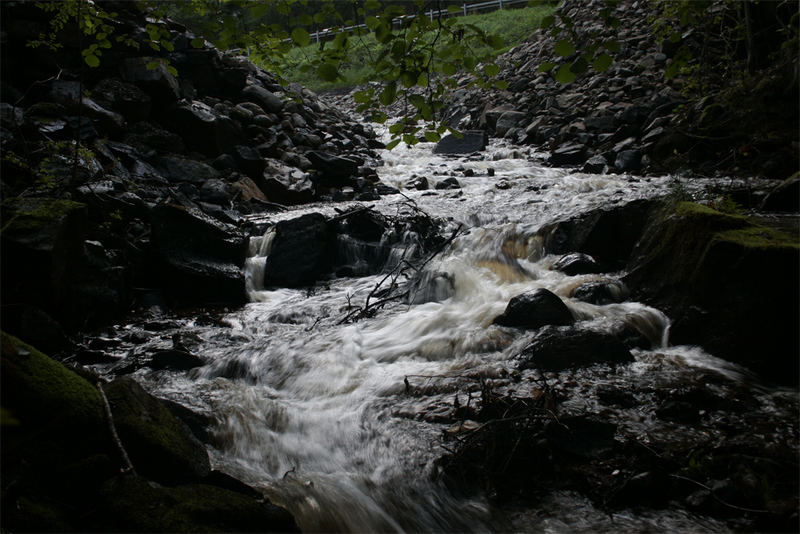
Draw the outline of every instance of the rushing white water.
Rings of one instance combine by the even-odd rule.
[[[251,304],[224,317],[226,328],[200,330],[199,354],[211,363],[189,375],[162,375],[150,386],[158,392],[214,416],[216,423],[213,459],[217,466],[262,489],[269,497],[294,513],[304,531],[478,531],[491,529],[490,508],[483,498],[455,497],[433,480],[441,428],[435,424],[437,401],[445,411],[444,399],[403,396],[406,378],[479,373],[488,377],[504,375],[519,347],[511,332],[491,325],[513,296],[542,286],[561,296],[580,325],[604,331],[626,323],[650,340],[656,350],[636,352],[639,368],[662,364],[666,358],[677,364],[722,368],[728,373],[741,372],[730,364],[723,365],[698,349],[667,347],[668,319],[659,311],[635,302],[598,306],[568,298],[581,282],[603,278],[598,275],[570,276],[548,269],[557,258],[545,255],[535,232],[542,224],[598,207],[669,193],[674,179],[582,174],[538,165],[535,155],[493,145],[483,159],[432,156],[429,143],[410,149],[402,147],[383,154],[382,180],[394,185],[429,214],[450,219],[453,228],[460,224],[464,232],[426,269],[451,275],[454,292],[443,300],[412,305],[398,303],[384,309],[374,318],[350,324],[338,324],[351,305],[361,304],[384,275],[332,279],[311,290],[264,289],[262,279],[274,232],[251,240],[251,255],[246,265]],[[620,523],[574,525],[564,517],[546,523],[528,518],[517,523],[515,528],[614,530]],[[462,189],[422,191],[405,189],[413,176],[425,176],[431,182],[454,173]],[[395,195],[374,203],[376,209],[389,216],[402,208],[406,198]],[[272,217],[272,223],[315,210],[332,216],[333,204],[308,206]],[[625,528],[648,529],[653,523],[624,518]],[[681,515],[675,528],[700,527]]]

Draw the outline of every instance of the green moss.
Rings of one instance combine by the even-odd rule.
[[[787,234],[767,227],[756,225],[752,225],[745,228],[726,231],[717,233],[714,237],[715,240],[731,242],[742,247],[757,249],[791,248],[796,250],[800,250],[800,243]]]
[[[4,408],[12,410],[15,416],[23,425],[41,423],[45,420],[60,420],[69,421],[71,425],[102,424],[104,415],[101,397],[93,385],[65,367],[24,342],[3,332],[2,337],[2,356],[1,360]]]
[[[85,204],[65,199],[45,198],[15,198],[3,203],[4,221],[1,232],[24,232],[45,227],[52,223],[72,214],[87,209]]]

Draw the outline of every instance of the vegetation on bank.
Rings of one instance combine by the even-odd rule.
[[[332,80],[324,80],[311,68],[314,57],[322,47],[333,47],[333,41],[311,44],[289,50],[276,65],[285,79],[291,82],[296,82],[316,92],[352,87],[373,81],[383,81],[380,73],[376,72],[373,63],[375,58],[387,52],[387,45],[380,43],[373,34],[354,37],[338,72],[342,75]],[[477,61],[490,61],[526,40],[539,25],[544,18],[551,15],[556,7],[543,4],[519,9],[504,9],[482,14],[459,17],[454,24],[455,31],[470,25],[477,27],[487,34],[500,36],[503,45],[497,49],[482,43],[467,43],[468,49]],[[250,59],[263,68],[270,68],[270,64],[257,54]],[[422,38],[431,41],[436,37],[433,31],[429,31]],[[436,46],[441,52],[448,43],[441,41]]]

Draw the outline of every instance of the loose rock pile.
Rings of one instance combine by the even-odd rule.
[[[558,9],[572,19],[584,45],[590,42],[589,36],[597,31],[600,40],[612,40],[621,44],[611,67],[602,73],[589,69],[570,84],[561,84],[554,79],[555,69],[545,73],[537,70],[544,62],[569,63],[575,58],[560,58],[553,53],[556,40],[564,36],[552,37],[549,30],[536,30],[526,42],[499,58],[502,70],[499,76],[510,84],[507,91],[468,89],[469,77],[462,78],[445,111],[445,120],[459,129],[483,128],[493,136],[507,139],[515,143],[542,146],[550,151],[549,163],[555,166],[571,166],[592,173],[613,172],[660,173],[686,169],[698,172],[750,172],[783,179],[796,170],[797,153],[796,112],[781,116],[769,112],[774,106],[759,105],[757,97],[778,102],[788,110],[797,110],[797,82],[782,79],[778,73],[768,73],[745,104],[754,116],[731,122],[735,114],[722,111],[728,107],[720,95],[697,102],[686,100],[681,91],[687,80],[683,76],[667,80],[663,72],[678,48],[672,44],[656,42],[650,30],[650,18],[655,15],[654,7],[644,1],[632,0],[620,2],[613,14],[623,22],[617,30],[606,27],[596,13],[605,4],[597,0],[590,3],[567,1]]]
[[[89,68],[81,59],[86,40],[65,28],[58,37],[63,46],[55,52],[43,47],[31,48],[26,44],[48,30],[51,15],[30,2],[4,2],[2,8],[3,33],[0,120],[2,139],[2,178],[4,246],[21,250],[18,256],[3,255],[3,293],[40,307],[72,328],[94,323],[101,317],[124,310],[137,295],[132,288],[162,288],[172,303],[244,302],[244,280],[240,270],[245,254],[245,237],[237,227],[243,215],[321,199],[374,199],[393,190],[380,184],[373,168],[380,163],[372,149],[382,146],[369,126],[358,123],[296,84],[284,87],[272,76],[241,56],[221,52],[208,43],[197,49],[191,45],[195,35],[172,20],[163,22],[175,51],[151,50],[145,26],[153,22],[132,3],[107,1],[100,6],[116,13],[114,35],[128,35],[139,47],[117,44],[103,51],[99,67]],[[49,287],[49,280],[71,295],[55,298],[37,287]],[[42,265],[42,277],[25,277],[33,261]],[[50,272],[54,265],[70,265],[66,272]],[[62,210],[64,197],[73,202]],[[43,248],[34,241],[48,241]]]

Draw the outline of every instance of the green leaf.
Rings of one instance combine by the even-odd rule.
[[[400,133],[404,129],[405,125],[403,122],[398,122],[394,124],[393,124],[389,127],[389,131],[391,134],[395,134]]]
[[[391,150],[398,145],[401,141],[401,139],[397,138],[398,139],[394,139],[385,145],[387,150]]]
[[[573,82],[577,76],[570,70],[570,66],[565,64],[561,66],[555,74],[555,78],[559,83],[566,84]]]
[[[100,65],[100,61],[98,57],[93,54],[89,54],[84,57],[84,60],[88,66],[94,68],[94,67],[98,67]]]
[[[500,36],[496,35],[491,35],[487,37],[487,44],[496,50],[505,47],[505,42]]]
[[[551,15],[550,15],[543,17],[540,23],[540,28],[545,29],[546,29],[553,25],[555,21],[555,17]]]
[[[442,72],[446,75],[451,76],[456,74],[457,72],[457,67],[452,63],[451,62],[447,62],[442,65]]]
[[[310,42],[310,35],[304,28],[297,27],[292,30],[291,35],[293,42],[300,46],[307,46]]]
[[[461,7],[453,5],[449,5],[447,9],[449,13],[462,13],[463,9]]]
[[[558,55],[564,57],[570,56],[575,52],[575,48],[572,42],[568,39],[562,39],[557,41],[554,47],[554,52]]]
[[[681,37],[682,37],[681,33],[678,31],[674,31],[676,32],[672,32],[669,36],[669,41],[672,43],[677,43],[681,41]]]
[[[604,72],[610,67],[613,62],[613,58],[609,55],[605,53],[600,53],[594,60],[592,65],[594,70],[598,72]]]
[[[609,41],[605,42],[603,46],[610,52],[614,53],[618,53],[620,51],[621,47],[619,42],[617,41],[611,40],[613,41]]]
[[[373,11],[378,10],[382,7],[381,6],[380,2],[377,0],[366,0],[364,7],[366,10]]]
[[[357,91],[353,94],[353,98],[356,103],[369,103],[374,93],[373,89],[368,89],[370,90]]]
[[[402,83],[404,87],[409,88],[415,85],[417,80],[417,74],[414,72],[409,72],[407,71],[402,74],[401,79]]]
[[[420,109],[425,105],[425,98],[420,95],[416,94],[412,94],[408,96],[409,103],[411,103],[415,108]]]
[[[174,66],[167,64],[166,67],[168,72],[172,74],[172,75],[176,77],[178,76],[178,72],[176,68]]]
[[[537,70],[540,72],[548,72],[552,70],[556,65],[556,63],[550,62],[542,62],[544,63],[540,64]]]
[[[146,69],[149,70],[154,70],[159,67],[160,63],[161,64],[160,60],[155,60],[148,62],[146,65]]]
[[[304,13],[298,16],[297,22],[302,25],[307,26],[312,25],[313,23],[313,19],[311,15]]]
[[[320,78],[325,81],[332,82],[336,80],[339,75],[338,70],[336,66],[330,63],[323,63],[317,68],[317,73]]]
[[[393,103],[396,99],[397,94],[396,91],[397,89],[396,82],[392,81],[393,82],[389,82],[379,96],[379,101],[382,105],[387,106]]]
[[[438,142],[441,138],[441,137],[437,132],[433,131],[425,131],[424,135],[427,141],[432,142]]]
[[[161,46],[166,50],[171,52],[174,51],[174,46],[172,42],[168,40],[164,39],[163,38],[160,42]]]
[[[508,81],[503,80],[499,80],[494,82],[494,87],[499,90],[503,91],[508,89],[509,85]]]
[[[581,56],[570,65],[570,71],[576,74],[580,74],[584,72],[588,69],[588,62],[585,58]]]
[[[199,38],[195,38],[190,41],[190,45],[194,48],[203,48],[205,44],[205,40],[202,38],[197,37]]]
[[[402,139],[407,145],[412,146],[416,145],[417,144],[419,140],[418,139],[415,135],[411,134],[404,134]]]
[[[376,29],[380,24],[380,23],[379,19],[373,16],[371,16],[366,18],[365,23],[365,24],[370,30],[375,31]]]
[[[483,70],[487,77],[493,77],[499,74],[500,70],[499,66],[493,63],[488,63],[490,64],[485,65]]]
[[[429,80],[427,75],[423,71],[419,76],[417,80],[417,85],[421,87],[427,87],[429,83]]]

